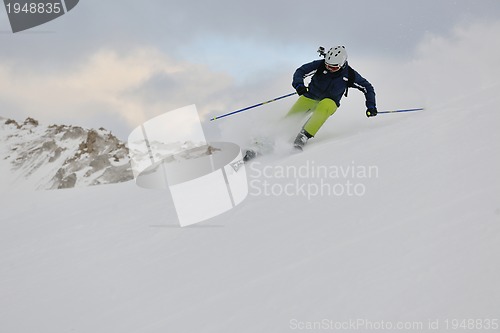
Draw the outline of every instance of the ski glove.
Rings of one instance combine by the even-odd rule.
[[[299,85],[296,89],[297,94],[300,96],[307,92],[308,90],[308,88],[303,85]]]
[[[366,116],[369,117],[373,117],[377,115],[377,113],[378,113],[376,108],[370,108],[366,110]]]

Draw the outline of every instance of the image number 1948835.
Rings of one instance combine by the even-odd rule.
[[[65,14],[74,8],[78,4],[79,0],[34,0],[30,1],[24,0],[4,0],[6,10],[13,33],[23,31],[43,24],[53,20]]]

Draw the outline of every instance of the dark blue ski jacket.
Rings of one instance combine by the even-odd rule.
[[[349,87],[353,87],[363,92],[365,96],[367,109],[376,108],[375,92],[373,86],[364,78],[358,73],[346,64],[342,69],[336,72],[329,72],[326,68],[323,60],[317,60],[303,65],[296,70],[293,76],[292,86],[296,89],[301,85],[304,86],[304,78],[314,73],[312,77],[307,92],[303,94],[305,97],[316,100],[321,100],[325,98],[331,98],[339,106],[342,97]],[[351,77],[352,83],[349,82],[349,71],[351,71]]]

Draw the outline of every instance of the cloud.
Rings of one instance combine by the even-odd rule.
[[[448,105],[452,103],[474,103],[476,93],[485,87],[498,84],[500,75],[500,67],[497,62],[500,57],[500,44],[496,41],[500,32],[500,21],[475,22],[452,29],[450,33],[443,35],[427,33],[415,47],[414,55],[409,59],[368,58],[358,57],[350,63],[372,81],[376,89],[379,108],[388,108]]]
[[[15,105],[14,109],[29,110],[29,115],[50,121],[55,121],[69,113],[80,119],[94,118],[103,112],[125,119],[131,128],[158,114],[190,104],[201,103],[205,109],[218,104],[210,100],[212,95],[228,87],[231,81],[228,77],[211,71],[203,66],[175,61],[154,48],[138,48],[122,54],[110,49],[103,49],[89,56],[85,61],[63,71],[52,71],[50,75],[40,70],[21,70],[0,64],[0,98],[3,104],[11,107]],[[15,115],[3,114],[7,116]]]
[[[220,66],[219,55],[239,55],[246,53],[247,66],[254,68],[270,63],[270,69],[279,58],[298,59],[321,44],[327,47],[337,44],[348,44],[352,50],[370,55],[398,56],[411,54],[415,44],[426,31],[436,34],[446,33],[451,26],[468,22],[472,19],[493,19],[500,14],[500,2],[496,0],[482,0],[480,6],[468,0],[424,0],[410,3],[398,0],[360,0],[352,2],[329,0],[321,0],[306,4],[302,1],[275,2],[259,0],[234,2],[229,0],[220,0],[203,3],[191,0],[173,2],[169,1],[151,0],[147,2],[115,0],[85,0],[66,15],[26,34],[2,35],[2,47],[0,57],[11,61],[22,60],[16,64],[23,65],[30,62],[47,63],[58,57],[65,63],[79,62],[106,46],[121,53],[133,48],[152,46],[178,59],[184,59],[189,53],[198,54],[200,43],[207,56]],[[202,43],[207,41],[218,46],[212,49]],[[282,49],[301,50],[300,55]],[[8,31],[8,23],[3,28]],[[51,33],[37,34],[44,31]],[[221,60],[229,59],[225,56]]]

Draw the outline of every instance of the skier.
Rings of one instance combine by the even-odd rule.
[[[294,115],[311,111],[312,115],[304,125],[294,141],[294,147],[301,150],[310,138],[314,137],[325,122],[337,109],[340,105],[340,101],[343,95],[347,96],[348,88],[355,87],[364,93],[366,101],[366,117],[372,117],[377,115],[375,92],[373,86],[363,77],[348,65],[347,58],[347,53],[344,46],[337,46],[332,48],[326,53],[322,47],[317,51],[325,58],[304,64],[296,70],[293,76],[292,86],[296,91],[299,97],[286,116]],[[248,161],[260,155],[259,149],[246,149],[243,161]],[[304,78],[313,75],[308,86],[305,86]]]
[[[288,112],[287,116],[312,111],[312,115],[304,125],[294,141],[294,147],[301,150],[308,140],[316,135],[318,131],[325,122],[337,109],[340,105],[340,101],[343,95],[347,96],[347,91],[349,87],[355,87],[364,93],[366,101],[366,117],[372,117],[377,115],[375,92],[373,86],[364,78],[349,66],[347,60],[347,54],[344,46],[338,46],[331,48],[325,55],[323,47],[317,51],[324,56],[324,60],[317,60],[303,65],[296,70],[293,76],[292,86],[300,97]],[[307,88],[304,83],[304,77],[314,74]]]

